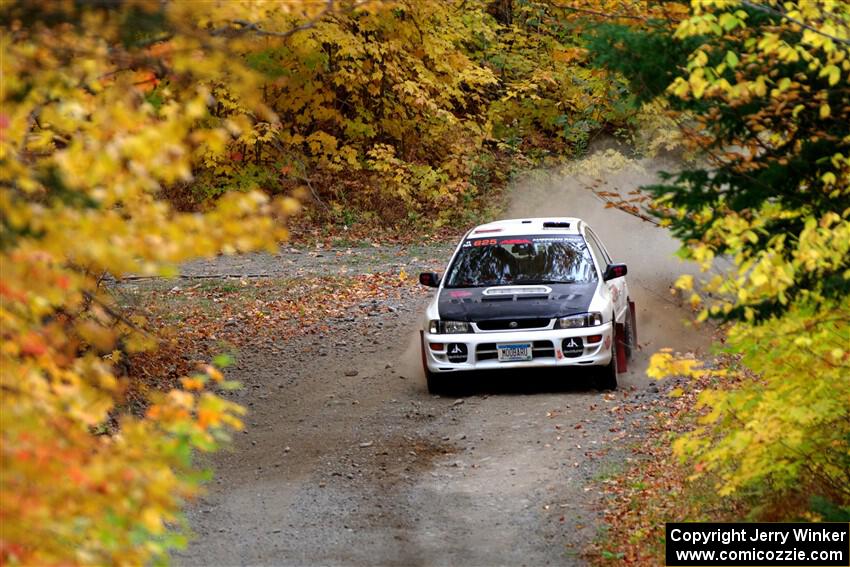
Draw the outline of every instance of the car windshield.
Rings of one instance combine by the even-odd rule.
[[[597,278],[591,257],[583,238],[579,236],[522,236],[495,238],[472,238],[465,241],[448,271],[445,286],[449,288],[531,284],[584,283],[595,282]]]

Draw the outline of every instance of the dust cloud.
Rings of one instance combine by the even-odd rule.
[[[670,291],[675,280],[683,273],[698,274],[695,264],[682,261],[675,256],[680,244],[666,230],[616,208],[607,208],[605,200],[593,191],[617,192],[624,196],[642,186],[657,183],[659,171],[675,171],[681,163],[675,158],[668,156],[632,159],[608,139],[593,147],[586,157],[559,168],[535,170],[519,178],[512,186],[504,218],[567,216],[579,217],[586,221],[602,239],[614,261],[626,263],[629,271],[627,276],[631,298],[636,302],[638,326],[638,349],[629,365],[629,372],[620,375],[620,385],[645,387],[649,381],[645,374],[650,355],[665,346],[678,352],[703,353],[710,343],[711,330],[706,327],[696,328],[690,323],[691,313]],[[418,331],[410,337],[402,361],[407,372],[421,374]]]

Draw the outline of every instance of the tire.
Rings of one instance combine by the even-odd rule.
[[[430,394],[435,395],[439,395],[445,393],[446,389],[446,386],[444,377],[438,374],[430,372],[427,368],[424,371],[425,373],[427,389]]]
[[[420,350],[423,372],[426,379],[426,387],[428,392],[433,395],[437,395],[443,393],[445,390],[445,383],[443,377],[430,371],[427,365],[425,347],[424,333],[420,331]]]
[[[617,378],[616,357],[615,355],[609,364],[602,368],[596,379],[596,386],[598,390],[616,390],[618,386]]]

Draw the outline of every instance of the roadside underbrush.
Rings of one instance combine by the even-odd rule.
[[[599,485],[603,493],[604,521],[599,537],[585,551],[585,558],[594,565],[665,565],[665,522],[706,521],[719,522],[740,520],[746,516],[751,504],[742,497],[722,497],[717,494],[715,479],[709,475],[693,478],[694,466],[681,462],[673,453],[673,443],[677,438],[693,429],[701,414],[698,402],[700,392],[706,389],[735,387],[707,376],[690,379],[683,389],[676,380],[668,379],[660,383],[659,405],[654,408],[641,441],[631,448],[634,464]],[[730,362],[719,360],[720,365]]]
[[[157,350],[128,355],[125,364],[127,373],[134,376],[125,395],[125,405],[137,413],[147,406],[151,391],[166,391],[177,386],[183,376],[191,375],[206,361],[218,356],[231,360],[238,357],[241,349],[276,349],[295,337],[329,333],[337,321],[364,318],[392,311],[402,296],[425,293],[403,269],[368,274],[311,276],[294,278],[214,278],[171,280],[148,280],[119,284],[115,293],[128,312],[144,316],[148,327],[161,339]]]
[[[763,482],[747,489],[723,494],[724,478],[707,468],[704,462],[681,458],[677,453],[675,443],[705,423],[710,409],[699,399],[704,391],[735,392],[760,379],[756,374],[742,367],[740,356],[721,354],[714,359],[715,370],[735,369],[721,378],[705,373],[686,378],[667,378],[661,382],[661,395],[640,443],[631,448],[635,464],[598,484],[603,495],[604,521],[599,537],[583,552],[592,565],[665,565],[665,522],[712,522],[847,521],[846,513],[830,502],[816,496],[819,486],[788,492]]]

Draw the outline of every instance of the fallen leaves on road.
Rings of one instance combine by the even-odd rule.
[[[352,323],[397,313],[399,305],[410,295],[425,295],[428,291],[418,286],[414,280],[389,272],[343,276],[326,276],[291,279],[206,279],[201,283],[186,287],[172,286],[161,289],[155,288],[143,291],[143,308],[147,313],[148,323],[161,330],[166,338],[162,347],[154,353],[135,354],[130,358],[134,371],[147,379],[146,386],[159,389],[169,387],[178,377],[189,373],[200,361],[223,352],[233,352],[246,347],[276,349],[296,336],[331,334],[339,323]],[[137,392],[130,392],[130,401],[143,399]],[[337,345],[329,339],[328,349]]]

